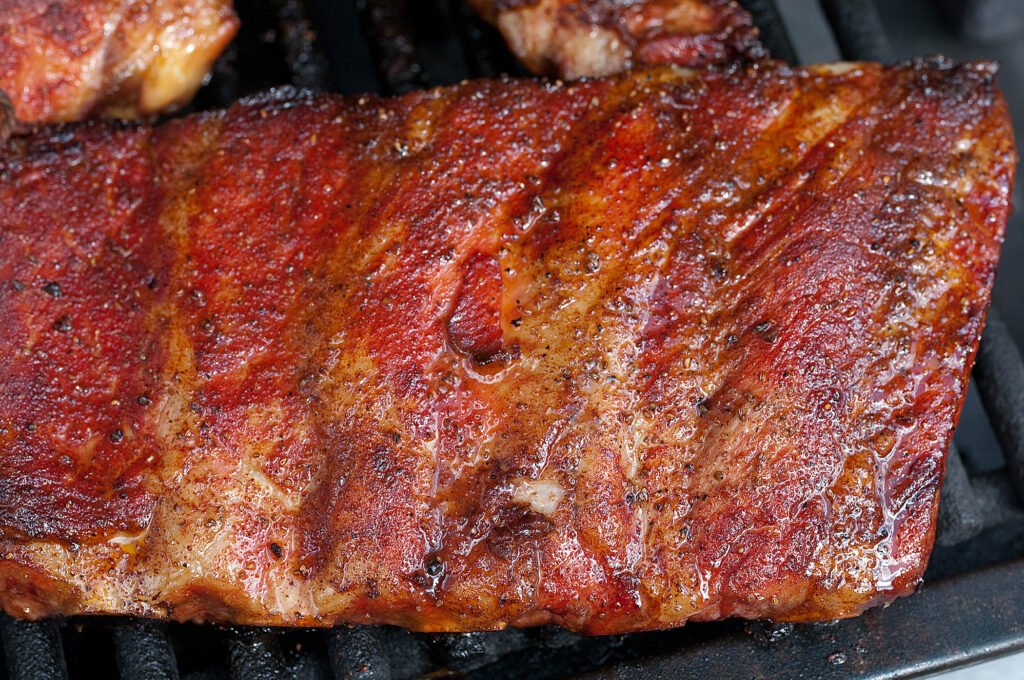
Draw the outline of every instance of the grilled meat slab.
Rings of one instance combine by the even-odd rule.
[[[29,124],[78,120],[90,115],[132,118],[161,112],[187,103],[204,80],[214,60],[233,36],[239,25],[229,0],[0,0],[0,88],[12,99],[18,120]]]
[[[672,64],[686,67],[764,58],[768,55],[760,44],[750,15],[732,0],[468,0],[475,10],[499,29],[518,58],[533,72],[573,79],[585,76],[606,76],[644,65]]]
[[[421,630],[472,630],[554,623],[596,634],[651,629],[731,616],[813,620],[851,616],[916,588],[931,548],[944,459],[982,327],[1007,213],[1015,158],[1008,117],[990,65],[920,62],[892,68],[863,64],[795,70],[777,63],[695,74],[666,67],[564,86],[526,81],[479,81],[393,99],[273,96],[156,127],[91,124],[11,139],[0,152],[0,399],[0,603],[15,617],[100,613],[268,624],[390,623]]]

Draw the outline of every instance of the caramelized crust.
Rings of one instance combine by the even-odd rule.
[[[725,64],[740,60],[765,58],[767,54],[760,44],[750,15],[732,0],[468,0],[478,13],[499,28],[514,54],[534,73],[573,79],[585,76],[606,76],[644,65],[669,64],[688,67],[710,64]]]
[[[772,63],[692,75],[668,67],[563,86],[527,81],[472,82],[395,99],[273,96],[156,127],[90,124],[9,140],[0,153],[0,534],[0,603],[14,616],[107,613],[262,624],[390,623],[420,630],[475,630],[554,623],[597,634],[649,629],[732,616],[806,620],[842,618],[914,590],[930,552],[944,460],[984,318],[1008,209],[1015,157],[1007,113],[990,65],[922,62],[890,68],[869,64],[799,70]]]
[[[0,0],[0,87],[13,101],[17,118],[27,124],[73,121],[93,115],[130,118],[158,113],[184,105],[192,98],[215,60],[237,30],[238,22],[229,0]]]

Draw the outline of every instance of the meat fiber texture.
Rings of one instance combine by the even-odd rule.
[[[44,123],[73,121],[94,115],[128,118],[151,115],[187,104],[202,83],[214,61],[238,29],[238,21],[229,0],[0,0],[0,88],[12,101],[16,115],[23,127]]]
[[[586,76],[606,76],[644,65],[668,64],[690,67],[766,58],[767,53],[760,43],[751,15],[734,0],[469,0],[469,4],[499,29],[512,51],[534,73],[574,79]]]
[[[618,633],[734,616],[806,621],[847,617],[916,589],[931,549],[944,462],[984,320],[1008,210],[1015,156],[1009,120],[990,65],[927,61],[888,67],[865,63],[803,69],[772,63],[694,73],[666,67],[566,85],[523,80],[477,81],[393,99],[274,94],[157,127],[92,123],[13,138],[0,147],[0,393],[0,604],[15,617],[100,614],[295,626],[382,622],[424,631],[467,631],[553,623],[591,633]]]

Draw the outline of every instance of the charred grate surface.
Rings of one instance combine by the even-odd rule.
[[[278,19],[278,28],[285,55],[285,61],[292,76],[291,83],[297,87],[315,90],[327,90],[327,59],[317,48],[317,36],[301,0],[274,0],[275,12]]]
[[[428,85],[429,76],[423,68],[423,59],[414,43],[411,27],[408,20],[410,16],[410,3],[405,0],[356,0],[356,5],[360,14],[364,29],[371,46],[371,52],[378,66],[379,75],[387,93],[400,94]]]
[[[830,626],[727,621],[647,634],[589,638],[556,628],[426,636],[390,627],[341,627],[327,631],[181,625],[131,619],[16,622],[0,614],[0,680],[114,677],[148,680],[304,679],[353,678],[384,680],[455,675],[473,680],[535,679],[575,677],[653,678],[670,677],[824,677],[909,678],[1024,647],[1024,513],[1024,362],[994,308],[978,354],[974,379],[1005,459],[1004,469],[974,470],[968,453],[952,448],[940,506],[938,538],[925,588],[915,598]],[[373,89],[392,94],[473,77],[524,74],[495,30],[474,15],[464,0],[235,0],[243,27],[191,109],[225,107],[240,97],[280,84],[350,93]],[[892,53],[871,0],[819,0],[845,59],[892,60]],[[800,61],[773,0],[743,0],[773,56],[794,63]],[[935,624],[956,619],[957,627]],[[906,645],[911,630],[915,644]]]

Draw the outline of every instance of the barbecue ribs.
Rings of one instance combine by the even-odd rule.
[[[131,118],[172,109],[189,101],[202,82],[216,58],[232,37],[239,26],[229,0],[0,0],[0,88],[12,99],[18,120],[29,124],[71,121],[94,115]]]
[[[534,73],[571,78],[611,75],[641,65],[670,64],[692,66],[764,58],[767,54],[760,44],[750,15],[732,0],[468,0],[478,13],[499,28],[514,53]]]
[[[667,67],[567,85],[512,80],[472,82],[393,99],[275,95],[154,127],[92,124],[12,138],[0,150],[0,458],[0,604],[15,617],[104,613],[265,624],[390,623],[421,630],[472,630],[554,623],[596,634],[660,628],[730,616],[815,620],[850,616],[915,589],[931,548],[945,455],[982,328],[1007,213],[1015,159],[1008,117],[990,65],[930,62],[887,68],[867,63],[801,70],[771,63],[696,74]]]

